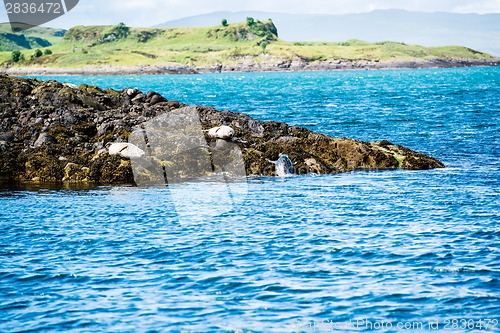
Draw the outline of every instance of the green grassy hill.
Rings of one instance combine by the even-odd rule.
[[[290,43],[279,39],[277,30],[272,21],[259,22],[249,18],[247,22],[231,24],[226,26],[182,28],[130,28],[121,23],[116,26],[77,26],[67,31],[63,38],[54,36],[54,31],[41,28],[25,31],[25,37],[37,36],[50,42],[53,54],[30,60],[30,52],[25,52],[26,61],[21,61],[17,65],[22,66],[38,64],[50,67],[81,67],[87,65],[153,65],[171,63],[177,63],[201,67],[216,64],[230,64],[238,62],[245,56],[255,57],[255,61],[259,62],[259,55],[265,54],[292,59],[297,57],[309,62],[324,60],[376,60],[383,61],[396,58],[424,58],[469,59],[493,59],[490,55],[459,46],[437,47],[425,47],[394,42],[366,43],[358,40],[336,43]],[[0,63],[9,62],[13,48],[6,52],[0,52]],[[36,47],[44,47],[40,44]]]
[[[2,23],[0,26],[0,52],[10,52],[14,50],[25,50],[48,47],[54,44],[59,44],[63,39],[66,30],[49,28],[37,27],[26,30],[19,33],[13,33],[10,24],[6,23]]]

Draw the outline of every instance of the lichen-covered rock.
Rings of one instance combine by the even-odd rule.
[[[84,85],[77,87],[53,81],[42,81],[0,75],[0,181],[70,182],[108,184],[135,183],[130,160],[107,154],[103,149],[105,142],[126,142],[135,127],[167,112],[171,112],[184,106],[176,101],[169,101],[155,92],[144,93],[135,89],[113,90]],[[334,138],[302,128],[278,122],[261,122],[245,114],[217,110],[210,107],[196,106],[203,129],[224,125],[231,126],[235,131],[235,137],[239,138],[247,175],[274,175],[274,166],[267,160],[276,160],[282,152],[286,154],[296,163],[296,169],[298,174],[313,173],[323,174],[376,169],[387,170],[401,168],[413,170],[445,167],[442,163],[433,158],[387,142],[370,143],[342,138]],[[207,136],[210,145],[215,141]]]

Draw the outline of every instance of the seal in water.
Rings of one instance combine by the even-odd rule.
[[[145,155],[145,152],[138,147],[130,143],[109,143],[105,145],[110,155],[118,155],[125,158],[139,158]]]
[[[276,171],[276,175],[279,177],[285,177],[290,176],[295,173],[294,172],[294,166],[292,162],[289,157],[285,154],[281,154],[278,160],[276,161],[271,161],[269,160],[270,163],[274,163],[275,165]]]

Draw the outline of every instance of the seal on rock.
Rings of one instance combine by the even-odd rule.
[[[109,154],[112,155],[118,155],[125,158],[139,158],[144,156],[146,154],[143,150],[136,146],[130,143],[107,143],[105,147],[107,148]]]
[[[219,139],[228,140],[232,139],[235,133],[234,129],[229,126],[223,125],[222,126],[214,127],[208,130],[208,135],[213,138]]]
[[[286,154],[281,154],[278,160],[275,161],[267,160],[271,163],[275,164],[276,171],[276,175],[279,177],[285,177],[290,176],[294,174],[294,165],[290,159]]]

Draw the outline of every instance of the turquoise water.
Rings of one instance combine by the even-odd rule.
[[[460,69],[377,71],[349,71],[306,73],[238,73],[210,75],[101,77],[57,77],[63,81],[117,88],[128,87],[158,91],[168,99],[212,105],[220,109],[247,112],[259,119],[283,121],[332,135],[372,141],[385,139],[435,156],[445,162],[447,169],[425,171],[363,172],[329,176],[298,176],[284,179],[266,178],[249,179],[246,199],[230,211],[207,219],[180,220],[167,188],[104,187],[81,189],[7,189],[0,191],[0,227],[3,232],[0,242],[0,332],[48,331],[115,332],[209,331],[300,332],[325,331],[399,332],[408,324],[406,331],[491,332],[499,331],[500,307],[500,68],[472,68]]]

